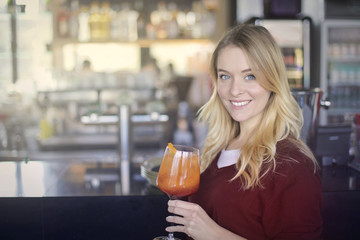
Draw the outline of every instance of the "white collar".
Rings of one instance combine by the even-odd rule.
[[[220,168],[221,168],[233,165],[238,161],[240,154],[240,149],[236,149],[228,150],[223,149],[221,152],[221,153],[217,162],[217,167]]]

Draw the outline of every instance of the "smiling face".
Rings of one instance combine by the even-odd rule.
[[[252,125],[257,123],[270,97],[270,91],[264,88],[260,85],[259,80],[266,81],[263,76],[255,76],[242,49],[233,45],[229,45],[220,50],[217,60],[217,80],[218,94],[220,97],[223,104],[233,119],[241,123],[241,125],[250,123]]]

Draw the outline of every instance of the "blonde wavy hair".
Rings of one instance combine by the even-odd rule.
[[[300,138],[300,134],[303,123],[302,111],[292,95],[288,83],[287,75],[282,53],[280,49],[271,35],[264,27],[244,24],[241,24],[234,27],[224,35],[218,44],[213,53],[210,66],[214,89],[208,102],[199,109],[198,116],[199,120],[204,121],[207,125],[208,131],[202,155],[201,166],[201,171],[205,170],[215,158],[220,151],[227,146],[229,142],[240,134],[241,130],[239,122],[233,120],[222,103],[217,90],[217,61],[219,53],[226,46],[233,45],[242,49],[247,58],[254,75],[263,74],[264,78],[256,78],[259,79],[267,79],[267,81],[258,80],[260,85],[271,92],[269,100],[263,112],[263,116],[258,124],[255,132],[242,147],[240,156],[236,165],[238,172],[231,180],[238,178],[242,179],[244,189],[248,189],[256,186],[261,186],[261,178],[276,167],[275,155],[277,142],[286,139],[292,142],[307,156],[314,162],[314,166],[316,166],[316,160],[311,151],[307,146]]]

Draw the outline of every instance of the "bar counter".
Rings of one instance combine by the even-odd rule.
[[[130,182],[126,191],[121,185],[121,179],[116,152],[106,151],[99,153],[88,151],[86,155],[81,154],[68,156],[62,153],[63,159],[55,158],[48,153],[49,160],[45,155],[27,159],[15,158],[8,161],[0,161],[0,239],[34,239],[38,240],[75,239],[130,239],[151,239],[156,236],[165,234],[167,210],[167,197],[140,174],[140,168],[138,164],[133,164],[130,170]],[[360,239],[360,229],[358,225],[360,221],[360,173],[346,166],[334,166],[323,166],[321,172],[323,188],[324,204],[323,212],[324,220],[324,239]],[[148,152],[144,151],[134,153],[133,157],[136,161],[140,162],[147,158],[161,156],[161,150],[152,150]]]

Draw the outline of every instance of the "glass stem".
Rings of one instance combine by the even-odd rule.
[[[168,236],[168,240],[174,240],[174,233],[173,232],[169,232]],[[172,225],[174,225],[173,223]]]

